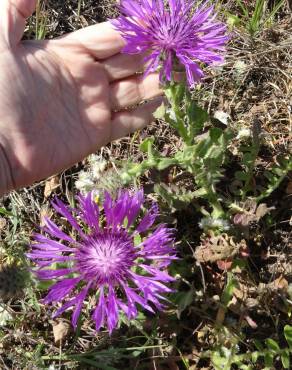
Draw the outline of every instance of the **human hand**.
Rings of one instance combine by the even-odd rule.
[[[158,76],[153,74],[144,79],[135,73],[143,68],[142,56],[121,54],[124,42],[121,36],[106,22],[80,30],[57,39],[42,41],[21,41],[25,25],[25,19],[34,12],[36,0],[3,0],[0,11],[0,191],[0,195],[9,190],[21,187],[51,175],[81,160],[101,146],[143,127],[152,120],[152,113],[161,104],[161,99],[157,98],[143,105],[126,110],[127,107],[132,107],[144,100],[158,97],[161,93]]]

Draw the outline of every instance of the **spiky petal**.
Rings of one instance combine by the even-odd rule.
[[[96,295],[96,305],[93,311],[92,317],[95,322],[96,330],[107,326],[110,333],[117,325],[120,312],[123,311],[130,320],[138,315],[137,304],[151,312],[164,307],[162,295],[171,291],[165,284],[174,280],[168,275],[166,268],[175,257],[175,252],[173,244],[173,231],[162,224],[152,232],[149,230],[153,225],[158,214],[158,206],[154,204],[139,222],[137,217],[141,211],[144,200],[143,191],[138,191],[133,194],[126,190],[120,192],[115,200],[107,192],[104,197],[103,211],[99,209],[91,192],[86,196],[79,196],[79,209],[72,209],[57,199],[53,202],[54,209],[65,218],[74,230],[77,237],[73,238],[60,229],[52,220],[47,219],[45,229],[47,236],[40,234],[35,235],[35,241],[32,245],[32,251],[26,255],[39,266],[36,272],[38,278],[46,280],[57,279],[56,283],[51,287],[48,294],[43,300],[45,304],[64,303],[56,312],[56,316],[73,307],[72,324],[76,328],[83,304],[87,296],[92,292]],[[149,236],[142,238],[140,245],[135,245],[134,241],[140,233]],[[56,264],[63,265],[57,269],[51,269]],[[103,215],[103,224],[99,219]]]
[[[198,6],[194,0],[168,0],[166,5],[165,0],[121,0],[120,6],[121,16],[112,22],[114,26],[122,35],[126,41],[126,45],[123,51],[130,54],[146,53],[145,62],[149,63],[145,74],[156,71],[161,66],[160,76],[161,82],[171,81],[173,70],[181,69],[179,65],[185,68],[188,83],[191,87],[202,78],[204,74],[201,68],[201,64],[211,65],[223,62],[224,47],[228,39],[226,32],[226,26],[222,23],[215,20],[214,6],[209,6],[207,1]]]

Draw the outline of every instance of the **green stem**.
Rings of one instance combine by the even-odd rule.
[[[171,106],[171,109],[174,114],[174,120],[171,116],[168,123],[178,132],[180,136],[183,140],[186,145],[190,145],[191,141],[189,137],[187,129],[184,122],[184,115],[181,108],[181,103],[185,94],[185,86],[178,84],[174,82],[170,82],[165,91],[166,95]]]

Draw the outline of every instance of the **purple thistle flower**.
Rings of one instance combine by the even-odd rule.
[[[150,231],[158,214],[158,208],[155,203],[138,223],[135,223],[144,203],[143,190],[132,194],[126,190],[121,190],[116,200],[105,192],[102,217],[91,192],[85,197],[79,196],[79,209],[68,208],[64,203],[57,199],[53,203],[54,209],[69,222],[74,230],[76,238],[63,232],[52,220],[46,219],[45,231],[49,236],[38,234],[34,237],[35,241],[32,245],[32,251],[26,255],[37,264],[38,268],[35,272],[38,278],[46,280],[57,279],[56,283],[52,286],[43,301],[48,304],[64,301],[64,305],[55,312],[54,318],[73,306],[72,324],[75,329],[77,324],[85,298],[91,292],[95,293],[96,305],[92,317],[98,330],[103,326],[107,326],[110,333],[117,325],[119,312],[123,311],[130,320],[138,315],[137,304],[153,313],[155,307],[159,310],[163,309],[165,299],[162,294],[172,291],[164,284],[174,280],[165,270],[175,257],[173,230],[163,225],[158,226],[152,233]],[[140,232],[144,237],[136,246],[133,240],[141,237]]]
[[[223,56],[224,46],[228,38],[226,34],[226,26],[222,23],[215,20],[214,6],[208,6],[208,0],[194,10],[195,0],[168,0],[168,7],[163,0],[121,0],[120,10],[122,15],[111,22],[121,34],[127,43],[123,51],[130,54],[147,53],[144,61],[149,63],[145,75],[155,71],[161,66],[160,75],[161,82],[172,80],[172,72],[179,64],[185,67],[188,82],[191,87],[204,76],[199,63],[210,65],[223,62]]]

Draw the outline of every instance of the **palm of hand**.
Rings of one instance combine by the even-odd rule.
[[[129,106],[138,103],[143,99],[154,97],[160,94],[157,76],[151,76],[142,82],[142,78],[132,75],[141,68],[141,58],[119,54],[124,40],[107,24],[101,24],[74,33],[59,39],[41,42],[22,42],[11,47],[0,42],[0,147],[6,162],[3,170],[10,173],[6,178],[6,188],[22,186],[55,173],[73,164],[106,143],[145,125],[151,120],[152,112],[160,103],[156,102],[128,111],[124,110]]]
[[[14,157],[12,161],[16,167],[25,168],[29,177],[31,172],[38,173],[38,177],[44,176],[53,167],[56,171],[75,162],[109,141],[111,117],[109,105],[109,84],[103,68],[85,55],[79,55],[77,59],[70,50],[63,53],[65,57],[61,59],[57,53],[52,53],[41,46],[36,48],[32,45],[28,44],[13,51],[7,51],[0,62],[2,75],[0,93],[0,110],[2,118],[0,124],[1,136],[14,144],[9,155]],[[72,66],[66,63],[71,59]]]

